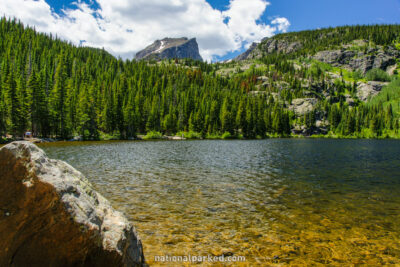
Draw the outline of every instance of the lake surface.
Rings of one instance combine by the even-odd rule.
[[[135,225],[143,242],[146,260],[153,265],[155,255],[227,255],[246,256],[246,266],[265,265],[313,265],[328,264],[340,266],[352,264],[367,264],[372,266],[400,264],[400,142],[395,140],[346,140],[272,139],[252,141],[177,141],[117,142],[75,142],[46,144],[41,146],[50,157],[64,160],[82,172],[93,184],[97,190],[109,199],[116,208],[124,212]]]

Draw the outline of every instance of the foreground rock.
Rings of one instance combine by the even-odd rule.
[[[65,162],[47,158],[44,152],[36,146],[28,142],[13,142],[0,149],[0,266],[144,266],[144,259],[141,242],[134,228],[120,212],[114,210],[106,199],[94,190],[88,180],[79,172]]]

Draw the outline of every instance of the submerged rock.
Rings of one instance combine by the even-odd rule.
[[[30,142],[13,142],[0,149],[0,266],[141,266],[145,265],[141,242],[134,228],[121,213],[113,209],[108,201],[93,189],[88,180],[79,172],[63,161],[49,159],[43,151]]]

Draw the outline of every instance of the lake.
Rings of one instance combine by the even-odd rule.
[[[63,142],[40,145],[50,157],[66,161],[84,174],[99,192],[109,199],[114,207],[124,212],[135,225],[143,242],[145,257],[150,264],[154,264],[154,256],[169,255],[234,255],[247,257],[245,265],[316,265],[320,264],[343,265],[356,264],[381,265],[400,264],[400,141],[390,140],[279,139],[239,141],[202,140],[198,141]]]

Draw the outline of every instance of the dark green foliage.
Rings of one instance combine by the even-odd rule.
[[[299,123],[314,129],[317,120],[324,116],[329,120],[331,132],[349,135],[369,129],[376,135],[382,134],[385,129],[399,129],[395,107],[390,110],[379,103],[371,106],[359,103],[352,109],[346,104],[344,96],[346,92],[354,92],[354,86],[339,80],[333,85],[326,80],[325,73],[329,67],[321,64],[314,64],[309,67],[295,68],[290,55],[271,55],[261,60],[268,66],[262,70],[252,67],[248,70],[228,78],[215,74],[224,64],[210,64],[192,60],[166,61],[159,64],[117,59],[103,50],[75,46],[24,27],[20,22],[2,18],[0,22],[0,135],[11,134],[18,137],[30,129],[36,136],[48,136],[66,139],[76,135],[88,140],[95,140],[104,135],[130,139],[140,133],[149,133],[148,138],[157,138],[162,134],[172,135],[181,132],[186,132],[185,136],[196,138],[211,136],[256,138],[270,136],[288,136],[295,125]],[[312,97],[320,100],[320,104],[311,112],[300,118],[287,109],[294,98]],[[366,28],[375,43],[391,42],[395,28],[385,27]],[[345,39],[359,38],[365,35],[345,33],[339,28],[330,41],[323,41],[321,45],[334,44],[340,39],[340,34],[345,34]],[[303,38],[311,48],[312,37],[319,32],[302,33],[299,38]],[[268,77],[268,81],[263,86],[258,76]],[[287,34],[291,39],[296,34]],[[330,99],[324,97],[327,92]]]
[[[369,71],[368,71],[365,76],[368,81],[375,81],[390,82],[391,79],[388,73],[380,69],[373,69]]]
[[[368,104],[368,106],[382,106],[383,108],[387,108],[390,104],[391,106],[393,116],[398,117],[400,116],[400,78],[397,78],[392,81],[388,86],[384,87],[380,94],[373,98]]]
[[[23,121],[22,114],[22,103],[21,96],[17,90],[17,84],[14,76],[12,71],[8,76],[4,85],[5,97],[5,104],[8,108],[7,107],[8,120],[9,132],[16,136],[22,136],[23,130],[21,132],[21,121]]]
[[[359,80],[363,78],[363,74],[362,73],[360,70],[358,70],[352,73],[352,77],[355,81]]]

